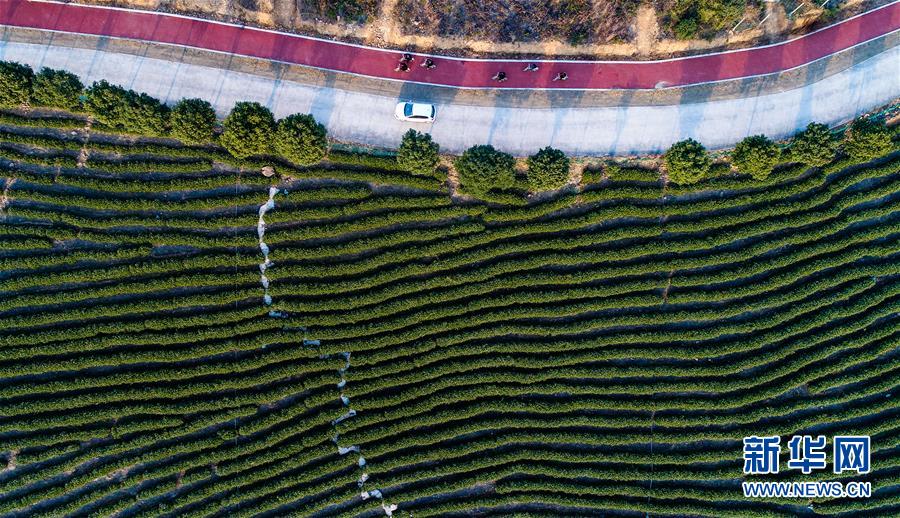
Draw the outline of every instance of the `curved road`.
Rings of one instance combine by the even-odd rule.
[[[680,65],[682,77],[698,60],[733,61],[746,71],[752,56],[777,49],[781,57],[804,55],[806,60],[840,44],[811,44],[830,34],[848,45],[897,26],[900,1],[806,37],[775,46],[660,62],[543,62],[540,74],[515,72],[504,86],[515,86],[519,80],[565,87],[566,91],[515,91],[519,105],[466,104],[452,94],[456,89],[356,78],[394,86],[377,91],[362,91],[334,81],[334,74],[321,74],[326,81],[312,84],[289,80],[265,61],[216,53],[221,60],[194,59],[184,46],[156,45],[154,49],[171,48],[179,52],[153,52],[142,44],[129,51],[111,43],[129,40],[59,34],[59,28],[77,34],[126,34],[131,30],[156,39],[214,43],[252,54],[273,52],[271,45],[246,46],[257,37],[284,38],[294,42],[286,48],[314,63],[321,59],[351,71],[372,68],[371,53],[389,67],[398,59],[395,52],[161,14],[17,0],[0,0],[0,24],[47,29],[39,32],[7,27],[0,41],[0,60],[20,61],[36,68],[44,66],[69,70],[79,75],[85,83],[103,79],[149,94],[170,103],[189,96],[209,100],[223,117],[237,101],[256,101],[270,107],[278,118],[293,113],[312,113],[338,140],[395,148],[409,126],[430,132],[445,152],[458,153],[472,145],[488,143],[521,157],[550,144],[572,155],[641,154],[661,151],[680,139],[695,138],[711,148],[726,147],[747,136],[762,133],[774,138],[785,138],[812,121],[834,124],[900,97],[900,48],[894,33],[791,72],[759,79],[732,81],[746,87],[740,98],[677,100],[670,104],[642,105],[627,102],[615,106],[578,105],[579,96],[595,94],[575,89],[580,69],[616,86],[611,70],[634,70],[628,81],[654,81],[653,70]],[[442,59],[432,72],[415,66],[408,78],[445,77],[452,65],[466,71],[447,80],[465,82],[475,89],[500,62],[518,68],[521,62]],[[412,125],[393,119],[395,101],[410,98],[436,103],[438,113],[436,123]],[[564,67],[572,78],[564,84],[549,82],[550,67]],[[777,87],[778,78],[798,73],[805,81],[789,90]],[[850,56],[851,65],[829,74],[823,64]],[[550,107],[536,108],[529,99],[547,93]],[[225,29],[237,39],[227,42],[209,34]],[[235,58],[259,64],[245,70],[234,66]],[[172,32],[172,24],[190,23],[185,32]],[[494,90],[469,91],[490,100]],[[432,96],[427,89],[451,93],[445,96]],[[719,77],[735,67],[718,66]],[[684,89],[665,89],[677,95]],[[711,89],[707,85],[688,88]]]
[[[896,2],[795,39],[761,47],[656,61],[543,61],[538,72],[522,72],[527,61],[462,59],[434,56],[437,67],[430,70],[415,65],[424,59],[421,54],[408,72],[394,72],[400,53],[393,51],[165,13],[42,1],[0,0],[0,24],[82,34],[87,34],[177,45],[373,77],[461,88],[649,89],[661,86],[681,86],[771,74],[795,68],[900,29],[900,2]],[[490,79],[502,69],[509,79],[501,84]],[[568,81],[552,81],[558,72],[567,72]]]

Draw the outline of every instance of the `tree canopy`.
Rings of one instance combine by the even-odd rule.
[[[805,130],[795,135],[790,144],[790,155],[792,160],[816,167],[822,166],[828,163],[833,159],[838,147],[838,143],[826,125],[817,123],[810,123]]]
[[[77,112],[81,107],[81,97],[84,91],[84,85],[76,75],[66,71],[43,67],[35,77],[33,84],[32,100],[36,105],[54,107]]]
[[[780,151],[777,145],[764,135],[756,135],[745,138],[737,144],[731,156],[732,164],[742,173],[748,174],[759,181],[768,177],[774,167],[779,162]]]
[[[84,108],[100,123],[113,129],[118,130],[149,135],[165,135],[168,131],[169,108],[156,99],[146,94],[128,90],[102,80],[93,84],[86,92],[87,98]]]
[[[468,149],[454,162],[459,178],[460,184],[465,192],[474,195],[484,194],[493,189],[504,189],[512,187],[515,182],[515,160],[511,155],[499,151],[490,145],[477,145]]]
[[[207,143],[213,139],[217,119],[212,105],[207,101],[199,99],[183,99],[173,106],[170,118],[171,130],[171,136],[188,143],[195,144]]]
[[[868,161],[890,153],[893,148],[891,131],[882,123],[877,122],[869,118],[861,118],[854,121],[846,131],[842,147],[845,152],[853,158],[860,161]]]
[[[531,191],[535,192],[558,189],[567,182],[569,174],[569,158],[561,151],[548,146],[542,149],[527,159],[528,170],[527,175],[527,182]]]
[[[238,102],[223,123],[223,131],[219,141],[235,158],[246,158],[250,156],[270,153],[272,148],[273,136],[276,127],[273,114],[269,109],[256,102]]]
[[[666,153],[664,158],[670,181],[682,185],[696,183],[708,175],[711,165],[711,160],[704,146],[693,139],[688,139],[673,144]]]
[[[31,97],[34,75],[33,70],[28,66],[16,62],[4,61],[0,61],[0,106],[9,107],[16,107],[26,103]]]
[[[434,142],[429,134],[410,129],[403,135],[397,156],[397,162],[403,169],[414,174],[425,175],[430,175],[434,172],[439,160],[439,148],[438,144]]]
[[[295,164],[306,165],[319,162],[325,157],[328,147],[325,127],[316,121],[312,115],[306,114],[293,114],[283,119],[278,123],[274,141],[274,146],[277,153]]]

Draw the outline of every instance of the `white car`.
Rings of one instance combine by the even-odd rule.
[[[395,108],[395,116],[398,120],[410,122],[433,122],[435,117],[436,110],[433,104],[418,103],[409,101],[407,102],[399,102]]]

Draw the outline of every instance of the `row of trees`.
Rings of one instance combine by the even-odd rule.
[[[77,76],[68,72],[46,68],[42,68],[36,75],[29,66],[13,62],[0,61],[0,107],[16,107],[28,103],[40,106],[54,107],[69,110],[78,110],[81,106],[81,98],[84,88]]]
[[[86,88],[77,76],[66,71],[42,68],[36,75],[29,66],[12,62],[0,62],[0,107],[17,107],[28,104],[62,109],[75,112],[86,111],[99,124],[114,130],[153,136],[170,136],[190,144],[204,144],[216,140],[219,127],[215,111],[209,102],[199,99],[183,99],[171,107],[151,96],[121,87],[102,80]],[[321,161],[327,154],[329,146],[325,127],[308,114],[295,114],[277,121],[269,109],[256,102],[241,102],[236,104],[222,125],[218,141],[233,157],[241,159],[257,155],[278,155],[296,164],[307,165]],[[402,168],[415,174],[432,175],[439,159],[439,148],[429,135],[410,130],[404,137],[396,159]]]
[[[19,106],[26,103],[75,111],[86,110],[99,123],[112,129],[154,136],[170,136],[191,144],[213,142],[217,133],[216,113],[210,103],[200,99],[183,99],[171,107],[148,95],[100,81],[85,89],[78,77],[68,72],[44,68],[35,75],[29,66],[0,61],[0,106]],[[731,163],[738,171],[764,180],[779,162],[798,162],[813,166],[821,166],[831,161],[839,150],[858,160],[870,160],[892,150],[891,132],[882,124],[862,117],[851,124],[840,143],[826,125],[813,123],[794,137],[784,151],[770,139],[762,135],[751,136],[738,143],[731,155]],[[256,102],[239,102],[223,122],[218,142],[235,157],[241,159],[257,155],[279,155],[295,164],[306,165],[321,161],[327,155],[329,146],[325,127],[308,114],[295,114],[277,121],[269,109]],[[476,196],[516,186],[515,158],[488,145],[479,145],[466,150],[454,163],[463,191]],[[664,156],[669,180],[678,184],[693,184],[710,175],[712,159],[704,147],[692,138],[674,144]],[[527,159],[528,170],[524,187],[533,192],[558,189],[568,180],[570,161],[562,151],[547,146]],[[403,136],[396,162],[403,169],[414,174],[431,176],[439,162],[439,147],[428,134],[410,130]]]
[[[105,80],[99,81],[86,88],[76,75],[65,71],[43,68],[36,74],[27,65],[11,62],[0,62],[0,107],[17,107],[27,104],[58,108],[71,111],[86,111],[99,124],[114,130],[153,136],[170,136],[191,144],[203,144],[215,140],[218,124],[215,111],[209,102],[199,99],[183,99],[171,107],[151,96],[111,84]],[[278,154],[291,161],[300,164],[312,164],[324,158],[328,148],[325,128],[310,115],[295,114],[276,122],[271,111],[257,103],[245,102],[236,105],[224,122],[219,142],[236,158],[245,158],[253,155]]]
[[[784,162],[795,162],[814,167],[820,167],[831,162],[840,150],[857,161],[867,161],[885,155],[893,149],[892,132],[882,123],[867,117],[856,119],[847,129],[841,142],[825,124],[810,123],[804,130],[793,137],[786,148],[782,150],[775,142],[763,135],[750,136],[738,143],[730,155],[731,164],[740,172],[759,180],[766,179],[775,166]],[[691,138],[673,145],[665,154],[665,163],[670,181],[680,184],[690,184],[701,180],[709,175],[713,161],[703,145]]]
[[[323,159],[327,155],[328,145],[325,127],[308,114],[294,114],[277,121],[269,109],[256,102],[238,102],[223,122],[223,129],[219,141],[232,155],[238,158],[246,158],[251,156],[277,154],[294,163],[304,165],[315,163]]]
[[[29,66],[13,62],[0,62],[0,107],[17,107],[27,104],[61,109],[75,112],[86,111],[99,123],[111,129],[153,136],[171,136],[192,144],[206,143],[213,139],[217,121],[214,110],[208,102],[198,99],[185,99],[170,107],[148,95],[100,81],[86,88],[77,76],[69,72],[44,67],[36,75]]]
[[[882,123],[867,117],[862,117],[854,121],[844,133],[843,140],[839,140],[825,124],[811,123],[801,132],[794,136],[784,150],[776,143],[764,135],[750,136],[738,143],[730,155],[730,162],[740,173],[747,174],[758,180],[764,180],[778,163],[793,162],[820,167],[832,161],[840,151],[857,161],[867,161],[885,155],[893,149],[892,132]],[[508,189],[516,186],[515,161],[511,155],[499,151],[489,145],[478,145],[468,149],[454,163],[462,187],[467,193],[477,196],[492,190]],[[669,180],[682,185],[695,183],[709,176],[714,161],[702,144],[691,138],[672,145],[664,157]],[[566,183],[569,173],[569,160],[562,151],[547,146],[527,159],[526,187],[533,192],[558,189]]]
[[[499,151],[489,145],[478,145],[470,148],[454,161],[454,165],[458,174],[460,184],[466,193],[477,196],[485,194],[492,189],[508,189],[516,186],[515,160],[512,155]],[[563,186],[569,179],[570,160],[562,151],[549,147],[545,147],[527,159],[528,172],[526,178],[527,189],[534,192],[557,189]]]

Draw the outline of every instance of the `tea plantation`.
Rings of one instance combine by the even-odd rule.
[[[661,181],[654,171],[612,167],[564,190],[529,198],[512,188],[500,196],[450,196],[445,177],[406,173],[393,158],[332,151],[323,161],[304,167],[266,156],[237,159],[216,144],[186,145],[174,140],[127,135],[86,123],[84,116],[40,116],[9,110],[0,121],[2,188],[0,241],[0,516],[317,516],[590,515],[793,516],[799,514],[885,516],[900,513],[900,339],[900,153],[863,161],[840,153],[819,168],[788,160],[763,179],[720,171],[685,186]],[[766,480],[867,480],[874,494],[868,499],[743,499],[742,437],[802,434],[872,436],[872,472],[864,477],[784,470]]]

